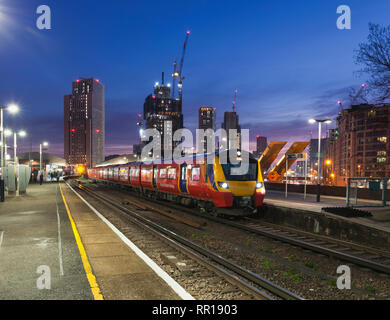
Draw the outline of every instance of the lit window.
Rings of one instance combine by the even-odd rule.
[[[160,171],[159,173],[159,177],[162,179],[166,179],[167,170],[164,168],[163,168],[158,171]]]
[[[192,181],[199,181],[200,179],[200,167],[193,167],[192,170]]]
[[[168,179],[173,180],[177,179],[176,178],[176,168],[169,168],[168,171]]]

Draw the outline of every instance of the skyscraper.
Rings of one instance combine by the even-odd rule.
[[[215,132],[216,128],[216,108],[208,107],[201,107],[199,110],[199,118],[198,129],[206,130],[211,129]],[[207,141],[206,137],[202,140],[202,144],[204,149],[202,150],[198,150],[199,153],[207,152]]]
[[[144,119],[146,122],[146,129],[150,129],[155,128],[161,133],[161,149],[162,151],[170,147],[165,145],[164,139],[167,134],[166,130],[171,130],[173,135],[177,129],[183,129],[182,101],[179,99],[175,99],[171,97],[171,88],[169,84],[164,85],[164,76],[161,85],[157,82],[155,83],[154,92],[146,97],[144,105]],[[173,148],[180,142],[172,142],[172,148]]]
[[[258,135],[256,138],[257,146],[256,150],[256,154],[260,157],[263,153],[267,147],[267,137],[261,136]]]
[[[232,141],[230,141],[229,136],[229,131],[232,130],[237,130],[237,149],[241,149],[241,128],[239,124],[239,117],[235,111],[231,112],[225,112],[224,115],[224,121],[222,124],[222,129],[226,130],[227,136],[227,146],[230,150],[233,146]],[[223,148],[223,143],[222,146]]]
[[[82,164],[88,167],[92,167],[99,163],[104,161],[105,131],[105,98],[104,85],[98,79],[90,78],[88,79],[82,79],[72,82],[72,94],[64,96],[64,157],[67,164],[72,165]]]

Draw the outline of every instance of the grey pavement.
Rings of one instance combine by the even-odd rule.
[[[0,204],[0,299],[15,300],[24,299],[28,300],[43,299],[55,300],[68,299],[94,299],[89,285],[67,213],[65,209],[58,185],[54,183],[49,183],[41,185],[30,185],[26,194],[18,197],[7,197],[5,202]],[[50,271],[50,289],[38,289],[37,283],[44,283],[38,279],[42,274],[36,272],[40,266],[48,266]]]

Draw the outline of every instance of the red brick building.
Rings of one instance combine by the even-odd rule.
[[[342,186],[346,185],[347,178],[356,178],[361,177],[365,178],[390,177],[390,105],[375,105],[364,104],[360,105],[355,105],[348,109],[342,110],[337,120],[337,128],[330,131],[330,135],[327,150],[327,156],[332,162],[332,173],[333,184]]]

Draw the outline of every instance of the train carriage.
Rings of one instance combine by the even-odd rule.
[[[124,165],[110,166],[102,168],[93,168],[88,171],[90,178],[94,180],[100,180],[128,186],[145,196],[177,202],[189,206],[195,206],[207,211],[229,215],[239,215],[254,212],[258,207],[262,206],[265,195],[265,190],[259,161],[247,152],[248,163],[241,174],[239,170],[242,166],[243,152],[237,153],[236,161],[231,161],[229,151],[207,155],[199,155],[187,158],[181,159],[180,163],[168,163],[163,161],[158,163],[147,163],[135,162]]]

